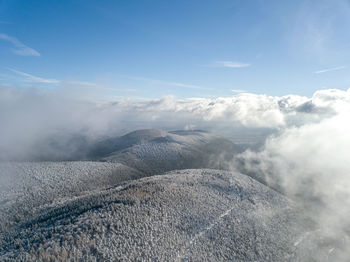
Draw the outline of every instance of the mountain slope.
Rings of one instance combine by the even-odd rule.
[[[295,220],[295,207],[291,202],[281,195],[249,177],[240,174],[214,170],[184,170],[171,172],[161,176],[155,176],[121,184],[120,186],[53,204],[40,210],[36,217],[18,225],[17,230],[3,236],[0,253],[0,260],[18,259],[37,260],[52,259],[64,261],[69,258],[81,259],[85,261],[131,261],[221,261],[281,261],[292,252],[293,241],[296,237],[294,225],[291,221]]]
[[[115,185],[123,181],[143,177],[144,174],[136,170],[118,163],[88,162],[84,162],[14,162],[0,163],[0,231],[9,230],[14,226],[33,216],[38,212],[38,208],[50,204],[55,201],[70,199],[72,198],[94,190],[98,190]]]

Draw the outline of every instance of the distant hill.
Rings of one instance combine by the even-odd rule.
[[[168,132],[151,129],[135,131],[121,137],[107,139],[96,144],[92,150],[90,155],[92,160],[101,160],[111,162],[118,162],[137,169],[148,174],[156,174],[176,169],[197,168],[228,169],[227,164],[227,160],[232,159],[234,155],[242,151],[242,147],[236,145],[227,139],[204,131],[178,131]]]
[[[168,132],[155,129],[146,129],[132,132],[125,135],[105,138],[92,139],[80,134],[73,134],[65,132],[54,133],[45,137],[39,137],[34,141],[32,145],[20,146],[10,151],[0,152],[0,161],[4,162],[9,161],[25,161],[38,162],[49,161],[53,162],[66,161],[103,161],[116,162],[121,161],[130,165],[134,165],[146,173],[146,169],[159,172],[168,171],[185,165],[188,169],[195,165],[202,168],[205,163],[207,166],[215,164],[214,168],[220,166],[220,158],[230,157],[233,154],[243,151],[246,145],[237,145],[233,143],[228,139],[205,131],[176,131]],[[152,167],[147,165],[155,165]]]

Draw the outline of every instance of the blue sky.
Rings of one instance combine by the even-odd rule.
[[[45,90],[52,90],[63,88],[109,99],[117,99],[121,97],[140,98],[150,98],[172,95],[179,97],[207,97],[230,96],[242,91],[270,95],[280,95],[294,94],[311,96],[316,90],[330,88],[347,89],[350,85],[349,73],[350,45],[350,2],[346,0],[296,0],[292,1],[256,0],[217,0],[171,1],[165,0],[135,1],[36,1],[0,0],[0,86],[36,87]]]

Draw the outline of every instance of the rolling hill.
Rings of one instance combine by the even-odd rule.
[[[30,219],[18,224],[15,230],[4,235],[0,255],[1,260],[17,259],[50,261],[50,259],[64,261],[70,258],[87,261],[155,261],[282,261],[292,253],[293,240],[296,236],[293,223],[295,219],[295,207],[288,199],[249,177],[240,174],[214,170],[197,169],[193,170],[173,171],[166,174],[123,183],[118,186],[99,191],[91,192],[85,195],[55,202],[48,206],[44,206]]]
[[[177,169],[194,168],[203,168],[224,169],[228,159],[232,159],[234,154],[241,152],[242,148],[225,138],[203,131],[178,131],[168,132],[151,129],[145,130],[137,130],[121,137],[106,139],[96,144],[91,151],[91,160],[101,160],[111,162],[118,162],[134,168],[148,174],[159,174],[163,172]]]

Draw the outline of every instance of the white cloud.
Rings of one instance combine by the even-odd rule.
[[[212,65],[210,66],[214,67],[218,67],[235,68],[242,68],[251,66],[251,64],[247,63],[238,62],[232,61],[217,61]]]
[[[241,93],[231,97],[178,99],[172,96],[164,97],[159,99],[139,100],[124,99],[111,102],[98,103],[82,101],[86,89],[82,90],[79,86],[75,88],[66,82],[61,82],[60,88],[49,91],[45,90],[43,94],[39,91],[23,91],[19,88],[1,88],[0,112],[8,112],[4,115],[0,115],[0,122],[8,122],[7,128],[11,137],[16,141],[10,123],[15,122],[14,126],[20,126],[27,121],[22,121],[23,117],[31,119],[32,123],[15,129],[20,130],[33,128],[40,133],[49,133],[53,130],[71,130],[68,132],[86,132],[95,136],[116,134],[141,128],[182,129],[188,126],[195,126],[199,129],[204,129],[228,136],[245,137],[261,130],[278,130],[291,126],[301,126],[307,123],[313,123],[332,116],[339,106],[344,96],[344,91],[319,91],[311,98],[292,96],[277,97],[245,93]],[[57,80],[44,80],[25,73],[23,77],[27,77],[31,80],[45,83],[49,82],[56,83]],[[243,128],[252,132],[236,133]],[[91,88],[96,89],[101,87],[92,85]],[[16,111],[16,115],[11,115],[12,111]],[[39,107],[45,110],[35,110]],[[0,135],[0,140],[5,137]],[[10,137],[6,141],[12,141]],[[6,121],[1,117],[6,117]]]
[[[0,34],[0,39],[9,42],[14,46],[13,53],[24,56],[40,56],[40,53],[32,48],[27,46],[17,39],[17,38],[9,36],[5,34]]]
[[[246,91],[241,89],[232,89],[231,91],[234,93],[246,93]]]
[[[318,70],[313,73],[317,74],[320,74],[328,72],[341,70],[347,68],[344,66],[340,66],[338,67],[328,68],[326,69]]]
[[[260,141],[269,133],[307,125],[316,124],[337,115],[350,100],[348,96],[349,92],[338,90],[322,90],[317,92],[310,98],[293,95],[278,97],[245,93],[241,93],[231,97],[178,99],[172,96],[165,97],[158,99],[140,99],[136,100],[128,99],[121,99],[111,102],[103,102],[91,101],[91,96],[83,96],[91,89],[103,88],[95,85],[81,87],[62,82],[60,88],[41,91],[37,89],[27,89],[4,87],[0,88],[0,122],[8,124],[0,129],[0,133],[7,133],[0,135],[0,143],[20,146],[58,130],[71,133],[83,133],[89,136],[95,137],[121,134],[132,130],[146,128],[157,128],[169,130],[176,129],[183,129],[190,126],[218,133],[233,138],[238,142],[251,140]],[[56,80],[45,80],[25,74],[23,75],[35,81],[57,83]],[[21,139],[27,140],[27,142],[19,143]],[[21,130],[27,130],[25,136]],[[89,98],[89,102],[83,100]]]
[[[350,89],[345,91],[335,90],[324,90],[316,92],[311,99],[307,101],[306,105],[311,103],[315,106],[314,111],[320,113],[322,108],[332,113],[315,121],[308,121],[306,117],[302,123],[292,121],[280,129],[279,133],[268,138],[262,150],[257,152],[247,151],[238,157],[240,164],[245,163],[239,169],[250,174],[254,174],[259,178],[265,181],[270,185],[281,190],[294,199],[304,210],[305,214],[313,224],[316,234],[311,244],[315,247],[319,246],[319,252],[323,252],[328,249],[321,243],[334,241],[330,248],[334,248],[335,257],[334,261],[349,261],[350,257],[347,248],[350,239],[346,233],[350,212],[350,163],[348,159],[350,152],[350,125],[348,120],[350,112]],[[299,248],[306,249],[308,244],[305,240]],[[343,241],[343,246],[334,244],[337,241]],[[306,251],[296,250],[301,253]],[[316,106],[320,110],[315,110]],[[308,261],[311,259],[303,259]]]

